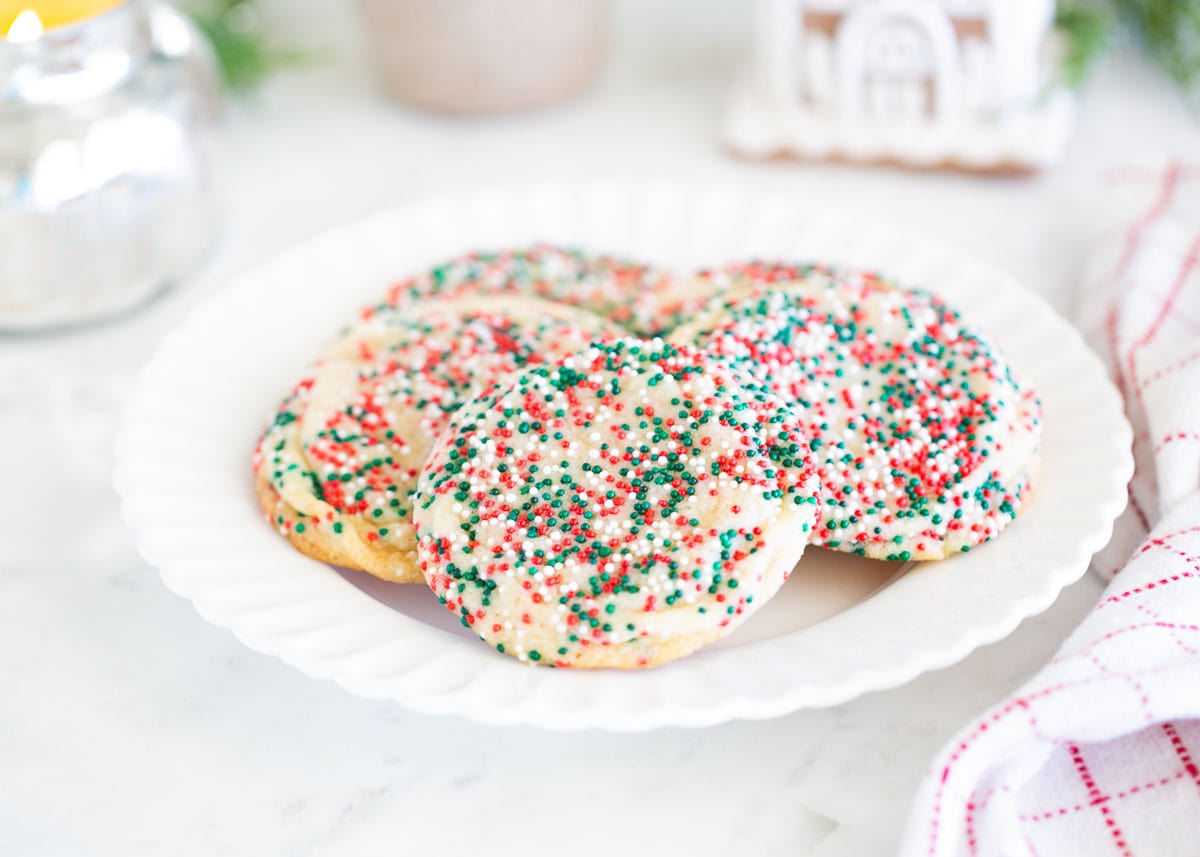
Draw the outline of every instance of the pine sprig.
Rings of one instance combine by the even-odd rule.
[[[1161,66],[1181,85],[1190,86],[1200,83],[1200,0],[1113,0],[1123,18],[1143,44],[1152,58]]]
[[[212,45],[226,88],[235,93],[244,93],[257,87],[268,77],[278,71],[301,64],[311,59],[309,52],[276,44],[267,35],[255,0],[187,0],[181,5]]]
[[[1064,41],[1064,52],[1060,62],[1059,72],[1063,83],[1069,87],[1076,88],[1084,82],[1094,62],[1110,45],[1114,20],[1111,11],[1096,5],[1076,2],[1063,2],[1058,5],[1054,24]]]
[[[1200,0],[1067,0],[1059,0],[1055,26],[1067,45],[1060,67],[1061,78],[1069,85],[1076,86],[1084,79],[1093,61],[1112,44],[1111,34],[1117,23],[1122,24],[1151,60],[1164,69],[1176,82],[1185,87],[1200,86]]]

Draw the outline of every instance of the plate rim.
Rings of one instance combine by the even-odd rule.
[[[393,680],[353,668],[354,653],[330,656],[307,653],[288,633],[259,628],[238,610],[214,606],[195,585],[195,577],[181,571],[188,555],[163,550],[162,529],[139,515],[139,453],[136,441],[142,410],[155,387],[155,373],[190,332],[198,329],[240,290],[246,290],[288,261],[319,253],[323,246],[427,211],[486,207],[505,200],[618,198],[644,201],[654,199],[705,201],[734,198],[764,205],[794,206],[796,201],[780,193],[717,184],[699,188],[656,182],[592,182],[588,183],[518,185],[419,199],[319,232],[229,279],[228,283],[198,303],[161,339],[141,369],[123,417],[117,441],[114,480],[123,521],[133,531],[139,555],[159,570],[168,589],[187,600],[207,622],[230,630],[247,648],[276,657],[313,678],[332,679],[352,693],[374,699],[390,698],[409,708],[427,714],[456,714],[488,724],[523,724],[564,731],[592,728],[635,732],[662,726],[702,727],[736,719],[765,719],[796,710],[841,704],[864,693],[898,687],[925,672],[955,664],[977,648],[1007,637],[1025,619],[1047,610],[1066,586],[1084,576],[1092,556],[1108,542],[1115,519],[1125,505],[1125,486],[1133,472],[1132,435],[1119,394],[1109,380],[1099,357],[1087,347],[1080,332],[1043,298],[994,265],[913,230],[885,225],[840,209],[822,209],[822,216],[838,223],[861,224],[865,235],[875,226],[891,231],[938,257],[955,261],[1002,284],[1056,327],[1075,353],[1103,383],[1111,434],[1105,443],[1114,456],[1107,473],[1108,492],[1092,507],[1091,523],[1050,574],[1043,589],[1014,596],[986,625],[960,626],[953,640],[932,648],[919,648],[887,665],[859,669],[851,676],[826,687],[797,684],[771,695],[733,694],[699,703],[658,700],[643,708],[625,710],[613,719],[611,707],[565,706],[536,692],[503,705],[464,708],[461,694]],[[773,643],[769,640],[744,647],[748,652]],[[597,247],[605,252],[625,252],[621,247]],[[462,250],[472,249],[472,242],[464,240]],[[445,659],[439,653],[428,664]]]

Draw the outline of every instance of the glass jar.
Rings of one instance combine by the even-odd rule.
[[[208,246],[216,228],[216,193],[213,171],[219,91],[215,66],[208,44],[184,17],[164,4],[127,0],[108,12],[41,33],[0,40],[0,330],[29,331],[71,325],[118,315],[140,304],[188,271]]]

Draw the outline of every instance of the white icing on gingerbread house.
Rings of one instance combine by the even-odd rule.
[[[751,156],[789,155],[868,161],[895,161],[926,166],[950,165],[974,169],[1033,169],[1049,163],[1062,151],[1072,124],[1073,107],[1070,95],[1054,84],[1051,39],[1054,0],[760,0],[756,65],[735,94],[725,120],[725,141],[735,150]]]

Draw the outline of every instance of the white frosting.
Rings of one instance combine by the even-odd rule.
[[[1072,95],[1054,85],[1049,0],[974,0],[823,0],[761,0],[755,68],[736,88],[723,121],[723,142],[743,154],[760,157],[782,154],[867,161],[892,160],[926,166],[952,162],[974,169],[1042,167],[1056,159],[1064,148],[1075,119]],[[806,14],[820,15],[820,23],[808,23]]]

